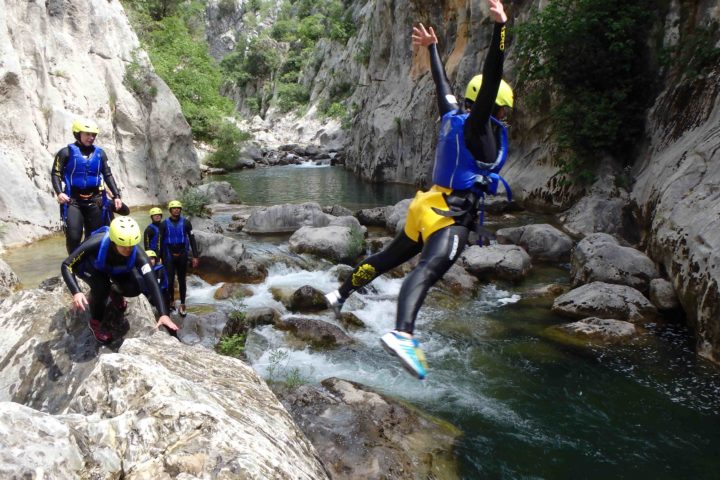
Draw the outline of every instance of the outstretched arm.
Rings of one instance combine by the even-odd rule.
[[[428,26],[427,30],[421,22],[417,27],[413,27],[412,42],[414,46],[428,47],[430,55],[431,65],[431,70],[436,87],[438,105],[439,111],[441,116],[458,108],[457,101],[453,94],[437,49],[437,38],[433,28]]]

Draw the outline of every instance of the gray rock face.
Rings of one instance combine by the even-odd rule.
[[[660,310],[673,310],[679,308],[678,298],[672,283],[664,279],[657,278],[650,281],[649,290],[649,297],[652,303]]]
[[[0,246],[25,243],[59,228],[58,208],[52,193],[49,172],[55,152],[74,141],[69,128],[76,117],[90,117],[98,123],[100,130],[96,143],[106,151],[115,178],[128,205],[148,204],[174,196],[180,190],[201,178],[189,127],[181,112],[179,104],[162,80],[156,76],[129,23],[120,3],[97,0],[45,3],[0,0],[0,90],[2,98],[0,121],[0,161],[6,173],[0,177],[0,207],[4,219],[10,226]],[[128,89],[124,82],[127,67],[135,62],[144,72],[144,88],[157,90],[155,96],[144,96]]]
[[[650,281],[659,276],[653,261],[641,252],[633,248],[621,246],[615,238],[607,234],[600,233],[589,235],[579,242],[573,252],[571,262],[571,275],[574,286],[595,281],[631,286],[644,293],[648,292]]]
[[[570,291],[556,298],[552,307],[552,311],[561,315],[577,319],[593,317],[622,320],[636,323],[654,320],[657,315],[657,309],[638,291],[628,286],[611,284],[600,282],[593,282]]]
[[[189,312],[185,318],[181,318],[177,323],[182,326],[178,332],[178,338],[184,343],[190,345],[196,345],[198,344],[210,349],[214,348],[219,341],[229,317],[225,313],[216,311],[211,313],[206,313],[202,315],[196,315]]]
[[[387,207],[377,207],[373,208],[367,209],[362,209],[356,212],[355,216],[359,221],[362,225],[369,226],[380,226],[385,227],[387,223],[386,217],[386,213]]]
[[[328,216],[323,212],[319,204],[310,202],[302,204],[291,204],[277,205],[253,211],[243,228],[243,232],[253,234],[280,233],[286,233],[293,232],[304,226],[323,227],[329,224]]]
[[[376,479],[459,478],[458,467],[453,459],[452,450],[454,441],[461,432],[447,423],[435,420],[412,409],[405,403],[396,401],[355,383],[335,378],[322,381],[322,388],[306,385],[292,391],[279,391],[278,394],[301,428],[313,443],[333,479]]]
[[[392,233],[400,232],[404,227],[408,213],[408,208],[413,199],[405,199],[400,201],[391,207],[387,207],[386,214],[386,228]]]
[[[460,257],[459,262],[467,271],[480,278],[500,278],[514,280],[518,280],[523,278],[528,274],[531,267],[531,261],[530,257],[525,250],[518,246],[514,245],[493,245],[485,247],[475,245],[466,249]]]
[[[498,243],[503,244],[509,243],[521,246],[533,259],[549,261],[559,261],[568,259],[573,245],[572,239],[567,235],[551,225],[547,224],[538,224],[519,227],[500,229],[496,233]]]
[[[6,262],[0,259],[0,298],[10,295],[14,289],[18,286],[20,282],[17,276]]]

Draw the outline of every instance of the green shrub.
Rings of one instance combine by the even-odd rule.
[[[355,61],[363,65],[368,66],[371,55],[372,47],[372,41],[368,39],[364,44],[360,46],[354,57]]]
[[[208,205],[209,201],[208,197],[194,189],[188,189],[182,193],[180,200],[183,206],[183,213],[185,216],[192,217],[194,216],[199,217],[204,215],[206,206]]]
[[[215,133],[216,137],[213,144],[217,150],[208,156],[205,162],[208,166],[223,168],[229,170],[233,169],[240,154],[244,142],[251,138],[249,134],[241,130],[237,126],[225,120],[221,125],[219,132]]]
[[[607,155],[629,162],[644,128],[644,115],[650,95],[646,40],[653,21],[653,2],[649,0],[630,2],[615,0],[554,0],[541,9],[532,11],[527,22],[517,26],[518,98],[532,98],[529,108],[550,112],[553,139],[558,149],[556,161],[569,182],[587,182],[593,180],[597,164]]]
[[[139,60],[137,50],[134,50],[131,54],[132,61],[126,66],[123,82],[125,86],[137,96],[144,105],[150,105],[157,94],[157,88],[154,84],[154,77],[149,66]]]
[[[293,388],[305,383],[309,380],[301,375],[298,367],[289,367],[288,364],[289,355],[287,351],[281,350],[274,350],[270,355],[269,362],[270,364],[267,369],[268,381],[277,383],[278,382],[286,384],[289,387]]]
[[[245,350],[246,334],[237,334],[230,336],[222,336],[216,347],[216,351],[220,354],[237,358],[244,358]]]
[[[301,106],[306,105],[309,100],[309,92],[302,84],[278,83],[276,91],[276,105],[281,112],[288,112]]]

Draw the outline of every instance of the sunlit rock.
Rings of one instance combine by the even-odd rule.
[[[654,320],[657,315],[657,309],[637,290],[628,286],[611,284],[600,282],[593,282],[574,289],[556,298],[552,307],[552,311],[558,314],[572,318],[579,319],[590,317],[623,320],[633,322],[645,322]]]

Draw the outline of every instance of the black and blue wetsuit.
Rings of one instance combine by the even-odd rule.
[[[436,86],[437,100],[442,121],[433,173],[433,187],[427,192],[418,192],[410,206],[404,230],[382,251],[369,257],[359,264],[338,291],[342,300],[380,275],[421,254],[419,263],[407,276],[400,290],[396,320],[396,330],[413,334],[416,317],[429,289],[445,274],[466,247],[469,233],[477,218],[476,202],[484,187],[476,184],[476,177],[496,161],[498,157],[500,128],[491,118],[502,76],[504,49],[505,25],[496,23],[488,53],[484,64],[482,85],[469,114],[461,108],[452,92],[435,43],[429,46],[432,75]],[[456,155],[448,147],[454,144]]]
[[[106,302],[111,292],[111,286],[115,285],[123,297],[132,297],[140,295],[147,289],[147,294],[161,316],[169,313],[154,273],[147,256],[141,249],[135,246],[131,255],[127,257],[121,255],[114,249],[108,233],[102,231],[93,235],[72,252],[63,262],[61,268],[62,276],[72,295],[81,291],[77,281],[77,275],[90,286],[89,306],[92,318],[102,321]]]
[[[185,217],[181,215],[176,219],[170,217],[161,222],[160,226],[159,239],[162,258],[168,277],[168,292],[171,305],[174,300],[174,280],[177,273],[180,300],[180,304],[185,304],[187,287],[186,282],[188,254],[191,250],[193,258],[198,258],[197,244],[193,234],[191,222]]]
[[[105,153],[101,148],[93,145],[86,147],[78,141],[59,150],[55,157],[51,173],[52,183],[56,196],[63,192],[71,198],[71,202],[60,206],[61,214],[66,232],[66,249],[69,254],[79,245],[82,239],[84,230],[86,239],[94,231],[103,225],[103,196],[101,192],[103,181],[115,198],[121,198]]]

